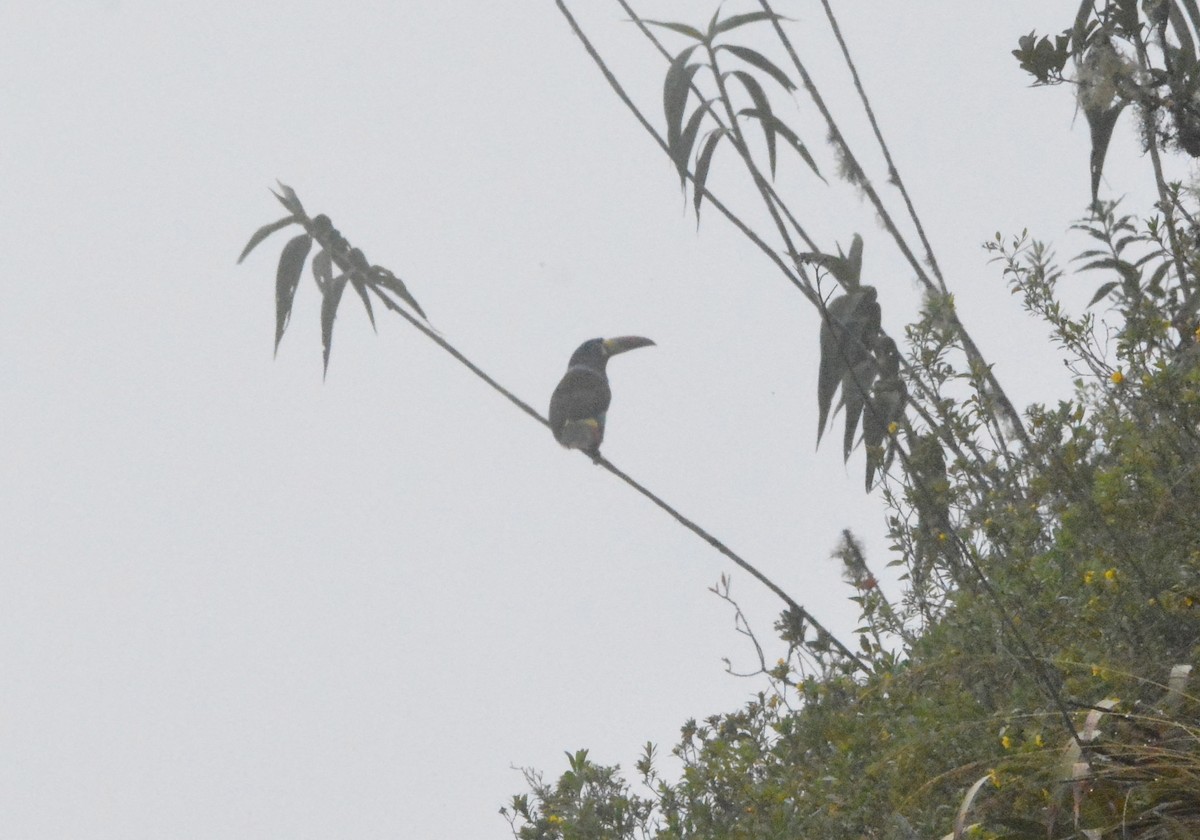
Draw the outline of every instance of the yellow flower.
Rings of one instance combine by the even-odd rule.
[[[552,814],[546,817],[547,822],[552,825],[558,825],[563,823],[564,819],[558,815]]]
[[[1115,370],[1110,378],[1113,384],[1120,385],[1124,380],[1124,375],[1121,370]]]
[[[1107,581],[1111,582],[1115,580],[1117,575],[1117,572],[1115,568],[1110,568],[1104,572],[1104,576]]]
[[[889,435],[894,436],[897,432],[899,427],[897,423],[894,421],[889,423],[887,430]]]
[[[1034,743],[1036,747],[1040,748],[1044,747],[1044,742],[1041,734],[1040,733],[1035,736]]]
[[[1095,576],[1095,572],[1091,570],[1086,570],[1083,576],[1083,582],[1086,584],[1091,584],[1094,580]]]
[[[993,768],[988,771],[988,776],[992,784],[997,788],[1001,788],[1001,782],[999,777],[997,773]]]
[[[949,538],[947,533],[943,531],[939,531],[937,539],[941,542],[946,542]]]
[[[1093,665],[1091,669],[1091,672],[1094,677],[1100,677],[1103,673],[1103,669],[1099,666]]]
[[[1000,742],[1004,750],[1008,750],[1012,748],[1012,744],[1011,738],[1007,735],[1001,736]]]

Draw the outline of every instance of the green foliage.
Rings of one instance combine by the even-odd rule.
[[[1081,0],[1073,28],[1052,39],[1032,33],[1021,37],[1013,53],[1024,70],[1034,77],[1036,84],[1074,83],[1078,102],[1088,122],[1092,143],[1090,165],[1093,202],[1097,198],[1107,149],[1119,116],[1126,107],[1133,104],[1141,116],[1143,133],[1195,157],[1200,156],[1200,63],[1197,58],[1196,43],[1200,21],[1200,8],[1195,0],[1110,0],[1098,3],[1093,0]],[[1074,73],[1065,73],[1068,62],[1074,62]]]
[[[368,292],[373,293],[388,308],[404,314],[396,301],[401,301],[425,319],[425,314],[404,283],[389,270],[381,266],[371,265],[361,250],[353,248],[325,215],[309,218],[295,192],[288,186],[280,184],[280,192],[274,194],[291,215],[262,227],[254,233],[238,259],[239,264],[271,234],[292,224],[300,225],[305,231],[284,245],[277,268],[275,352],[289,323],[294,300],[308,255],[315,241],[321,247],[310,263],[315,283],[322,296],[321,322],[324,371],[328,370],[334,322],[347,282],[352,286],[361,301],[373,327],[376,323]],[[333,270],[335,265],[340,272],[335,276]]]
[[[844,455],[865,444],[868,488],[876,476],[888,509],[889,557],[904,587],[894,601],[883,593],[859,542],[848,531],[835,553],[860,614],[857,649],[868,673],[848,677],[830,640],[788,611],[774,624],[781,655],[773,665],[723,581],[714,591],[735,608],[738,629],[752,638],[762,690],[744,708],[684,724],[668,770],[651,745],[637,764],[636,784],[577,752],[567,773],[553,786],[530,773],[531,794],[515,797],[510,815],[516,837],[713,838],[1155,838],[1200,836],[1200,698],[1189,676],[1200,658],[1200,232],[1200,205],[1179,185],[1163,185],[1156,215],[1140,218],[1094,200],[1113,123],[1130,103],[1147,119],[1149,149],[1168,143],[1186,151],[1190,108],[1160,94],[1195,96],[1195,0],[1089,2],[1070,30],[1052,39],[1026,35],[1014,55],[1040,85],[1062,82],[1069,62],[1093,136],[1091,210],[1075,227],[1092,241],[1072,262],[1079,281],[1095,284],[1088,308],[1074,314],[1059,300],[1064,274],[1050,247],[1022,233],[985,244],[1018,301],[1046,326],[1075,378],[1073,392],[1054,405],[1033,405],[1015,420],[987,362],[973,348],[947,288],[931,280],[901,346],[883,331],[878,286],[863,282],[862,239],[856,236],[848,254],[790,248],[791,267],[818,272],[806,291],[819,312],[818,439],[842,409]],[[792,90],[791,80],[759,52],[712,43],[720,28],[715,19],[706,29],[661,24],[695,41],[671,62],[665,94],[670,155],[684,180],[701,125],[724,111],[757,120],[765,132],[766,165],[759,168],[734,121],[716,125],[702,145],[693,179],[700,195],[721,139],[732,143],[769,207],[786,207],[764,183],[774,173],[779,129],[766,90]],[[686,106],[701,68],[713,74],[718,88],[685,120]],[[722,73],[714,64],[719,51],[742,59],[747,68]],[[736,110],[724,83],[732,79],[752,105]],[[870,185],[847,148],[857,187]],[[836,280],[837,292],[820,294],[821,277]]]

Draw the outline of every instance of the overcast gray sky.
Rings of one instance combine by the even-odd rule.
[[[710,209],[697,234],[670,164],[610,91],[551,2],[190,3],[10,1],[0,5],[0,208],[5,292],[0,314],[0,831],[8,838],[501,837],[509,830],[495,811],[524,786],[516,765],[562,772],[562,751],[588,746],[598,761],[630,766],[647,739],[668,750],[685,718],[736,709],[760,686],[724,675],[720,657],[751,663],[726,607],[705,590],[724,572],[765,637],[780,605],[700,541],[512,407],[398,318],[383,316],[376,336],[353,299],[342,304],[328,378],[322,382],[316,292],[306,274],[279,358],[272,360],[274,267],[283,235],[234,266],[250,232],[284,214],[267,191],[277,177],[407,283],[444,335],[513,391],[543,409],[574,347],[591,336],[639,333],[660,345],[616,359],[606,454],[752,561],[843,634],[857,618],[830,554],[844,526],[867,538],[873,565],[884,567],[880,503],[861,492],[861,453],[844,468],[836,446],[815,450],[816,318],[799,295]],[[871,2],[837,3],[849,44],[966,320],[1019,404],[1063,394],[1063,370],[979,248],[996,230],[1056,238],[1086,205],[1088,139],[1065,90],[1031,90],[1009,53],[1021,33],[1067,27],[1076,3]],[[828,187],[790,166],[782,176],[811,232],[828,247],[865,235],[865,279],[880,288],[886,322],[897,328],[914,306],[914,283],[864,203],[834,177]],[[613,4],[578,0],[572,5],[646,112],[660,122],[663,65]],[[817,3],[780,3],[814,73],[836,103],[848,90]],[[1105,190],[1122,196],[1146,180],[1128,125],[1114,139]],[[646,1],[643,15],[705,22],[714,3]],[[780,102],[829,174],[836,170],[820,128]],[[728,159],[718,159],[712,184],[734,199],[748,198]]]

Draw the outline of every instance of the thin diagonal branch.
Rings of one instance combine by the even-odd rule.
[[[827,0],[821,0],[833,33],[840,48],[867,117],[885,160],[889,173],[889,178],[897,187],[902,197],[919,238],[925,251],[926,259],[944,293],[948,293],[948,288],[922,224],[888,148],[860,78],[830,4]]]
[[[670,157],[670,151],[667,143],[632,100],[597,51],[565,4],[564,0],[556,0],[556,4],[587,52],[617,95],[664,152]],[[775,250],[723,203],[706,187],[702,193],[717,210],[765,254],[806,297],[815,304],[819,299],[814,290],[785,263]],[[690,170],[685,176],[694,182]]]
[[[646,498],[682,525],[752,576],[780,598],[796,616],[812,625],[822,637],[827,637],[852,669],[869,674],[868,666],[819,622],[813,615],[764,574],[710,533],[600,454],[593,460]],[[378,298],[387,306],[465,367],[521,410],[544,426],[549,427],[549,421],[530,405],[503,386],[428,325],[372,286]],[[296,210],[296,218],[314,238],[318,232],[311,219],[303,211]],[[348,272],[353,269],[343,255],[334,253],[330,257],[341,270]]]

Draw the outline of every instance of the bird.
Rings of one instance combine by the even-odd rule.
[[[577,348],[569,360],[567,371],[553,392],[549,409],[549,424],[555,438],[564,447],[583,451],[595,460],[599,459],[599,448],[603,439],[606,412],[612,399],[605,365],[612,356],[634,349],[654,345],[655,341],[639,336],[622,336],[608,339],[597,338],[586,341]]]

